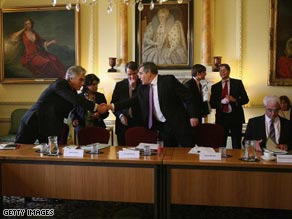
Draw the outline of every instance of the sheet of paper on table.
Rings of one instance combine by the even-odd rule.
[[[188,153],[191,154],[209,153],[208,154],[216,153],[216,152],[213,148],[209,147],[206,147],[196,146],[192,148],[191,149]]]
[[[157,150],[158,148],[158,144],[148,143],[139,143],[139,145],[135,148],[140,149],[144,149],[144,147],[148,145],[149,147],[150,145],[150,150]]]

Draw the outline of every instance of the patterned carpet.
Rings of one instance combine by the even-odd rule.
[[[21,218],[43,218],[70,219],[80,218],[85,219],[153,219],[153,206],[146,204],[134,204],[105,202],[87,201],[57,200],[35,198],[31,201],[25,201],[24,198],[14,197],[3,197],[3,209],[54,209],[54,216],[50,217],[37,217],[33,216],[13,217],[3,217],[8,219]],[[171,219],[191,219],[195,218],[202,219],[268,219],[292,219],[292,211],[280,210],[257,209],[222,207],[198,206],[171,206]]]

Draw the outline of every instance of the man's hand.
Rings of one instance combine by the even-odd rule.
[[[102,114],[108,111],[109,109],[109,104],[101,103],[103,104],[99,104],[97,107],[97,109],[98,113]]]
[[[260,152],[262,151],[260,144],[262,141],[263,140],[256,140],[255,142],[254,140],[254,145],[255,151]]]
[[[199,123],[199,119],[197,118],[190,118],[190,123],[192,127],[194,127],[198,125]]]
[[[288,146],[285,144],[278,144],[277,147],[278,148],[282,150],[288,151],[286,150],[288,150]]]
[[[120,120],[123,125],[128,126],[128,121],[127,117],[123,115],[124,116],[121,116]]]

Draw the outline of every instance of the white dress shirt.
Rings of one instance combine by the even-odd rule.
[[[275,138],[276,144],[279,144],[280,131],[281,125],[280,126],[280,121],[279,117],[276,117],[274,120],[275,134]],[[270,131],[270,126],[271,120],[266,114],[265,117],[265,121],[266,135],[268,139]]]
[[[153,79],[151,83],[153,91],[153,95],[154,109],[154,115],[156,119],[160,122],[165,122],[166,120],[164,116],[161,111],[159,102],[158,91],[157,80],[158,82],[158,76],[156,75],[154,79]]]

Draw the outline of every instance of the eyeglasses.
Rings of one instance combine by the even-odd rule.
[[[270,108],[266,109],[267,112],[272,113],[272,112],[276,113],[280,110],[278,109],[268,109]]]

